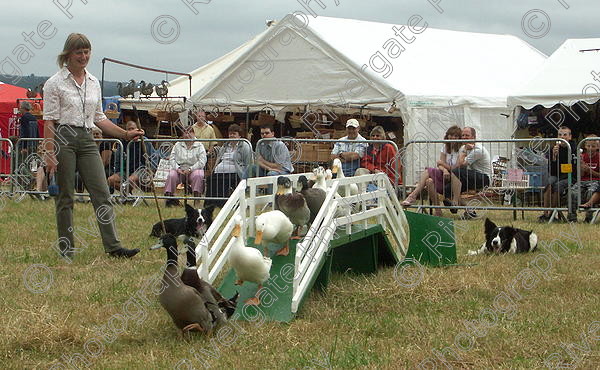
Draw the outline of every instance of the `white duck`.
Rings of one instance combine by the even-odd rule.
[[[353,195],[357,195],[359,191],[357,184],[350,184],[346,185],[338,186],[338,192],[340,196],[345,197]],[[340,158],[333,159],[332,172],[337,175],[337,178],[341,179],[345,178],[342,168],[342,164]]]
[[[327,191],[327,187],[325,179],[326,179],[327,173],[323,167],[319,166],[313,170],[313,173],[315,177],[314,184],[310,187],[315,188],[322,189],[323,191]]]
[[[237,278],[236,285],[242,285],[244,281],[250,281],[258,284],[257,295],[245,301],[246,305],[259,305],[260,301],[258,294],[262,288],[262,284],[269,279],[272,260],[268,257],[263,256],[259,250],[246,246],[241,236],[242,218],[238,214],[234,219],[236,224],[233,230],[232,235],[234,242],[229,257],[229,262],[236,272]]]
[[[288,243],[294,229],[294,226],[287,216],[282,212],[278,210],[266,212],[257,217],[255,222],[256,228],[255,245],[264,244],[264,254],[267,255],[267,249],[266,245],[271,242],[278,244],[286,243],[284,247],[277,251],[276,255],[287,256],[289,253],[289,247]]]

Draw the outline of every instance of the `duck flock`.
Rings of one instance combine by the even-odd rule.
[[[242,232],[245,222],[240,214],[233,217],[235,225],[231,235],[233,243],[228,256],[228,262],[235,271],[237,279],[235,285],[242,285],[245,281],[258,284],[257,294],[245,301],[245,305],[260,305],[259,295],[263,284],[269,279],[272,260],[268,253],[268,244],[273,243],[282,246],[273,256],[286,256],[290,253],[289,244],[290,239],[299,239],[303,227],[311,225],[324,202],[326,197],[326,179],[331,179],[334,173],[342,177],[341,164],[333,163],[332,171],[319,167],[313,171],[314,179],[310,180],[305,176],[300,176],[295,190],[289,177],[280,176],[277,180],[277,188],[274,205],[274,210],[263,213],[256,217],[254,246],[263,245],[263,251],[246,245]],[[176,236],[167,233],[161,236],[159,242],[150,249],[164,248],[166,252],[167,262],[162,281],[162,290],[159,296],[159,302],[172,319],[175,325],[184,333],[192,331],[204,333],[211,333],[226,322],[235,312],[239,292],[230,298],[225,298],[210,284],[198,276],[193,248],[193,244],[187,243],[187,257],[188,265],[179,276],[178,269],[178,257],[179,253]],[[340,196],[353,194],[354,189],[350,186],[341,186]]]

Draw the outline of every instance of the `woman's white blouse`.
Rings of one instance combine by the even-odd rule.
[[[43,119],[57,121],[58,124],[65,124],[88,128],[92,128],[95,123],[107,119],[102,110],[102,104],[100,84],[97,78],[95,77],[86,70],[84,82],[81,86],[77,85],[71,72],[65,67],[63,68],[47,80],[44,86],[44,96]],[[85,97],[85,116],[83,103]]]

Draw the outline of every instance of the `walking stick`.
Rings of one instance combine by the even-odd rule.
[[[166,234],[166,230],[159,206],[155,188],[154,185],[153,179],[151,179],[151,187],[159,219],[162,228],[163,234]],[[144,135],[141,135],[141,145],[146,164],[150,160],[147,151],[144,140]],[[141,130],[141,126],[138,113],[135,105],[132,105],[135,117],[135,122],[138,130]]]

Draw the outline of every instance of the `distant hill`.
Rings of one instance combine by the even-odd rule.
[[[3,82],[10,83],[17,86],[25,88],[34,89],[49,78],[49,76],[36,76],[32,74],[28,76],[22,76],[19,80],[19,76],[5,75],[7,77],[1,81]],[[104,81],[104,96],[113,96],[118,95],[118,91],[117,82],[113,81]],[[11,82],[15,81],[17,80],[19,81],[15,84]]]

